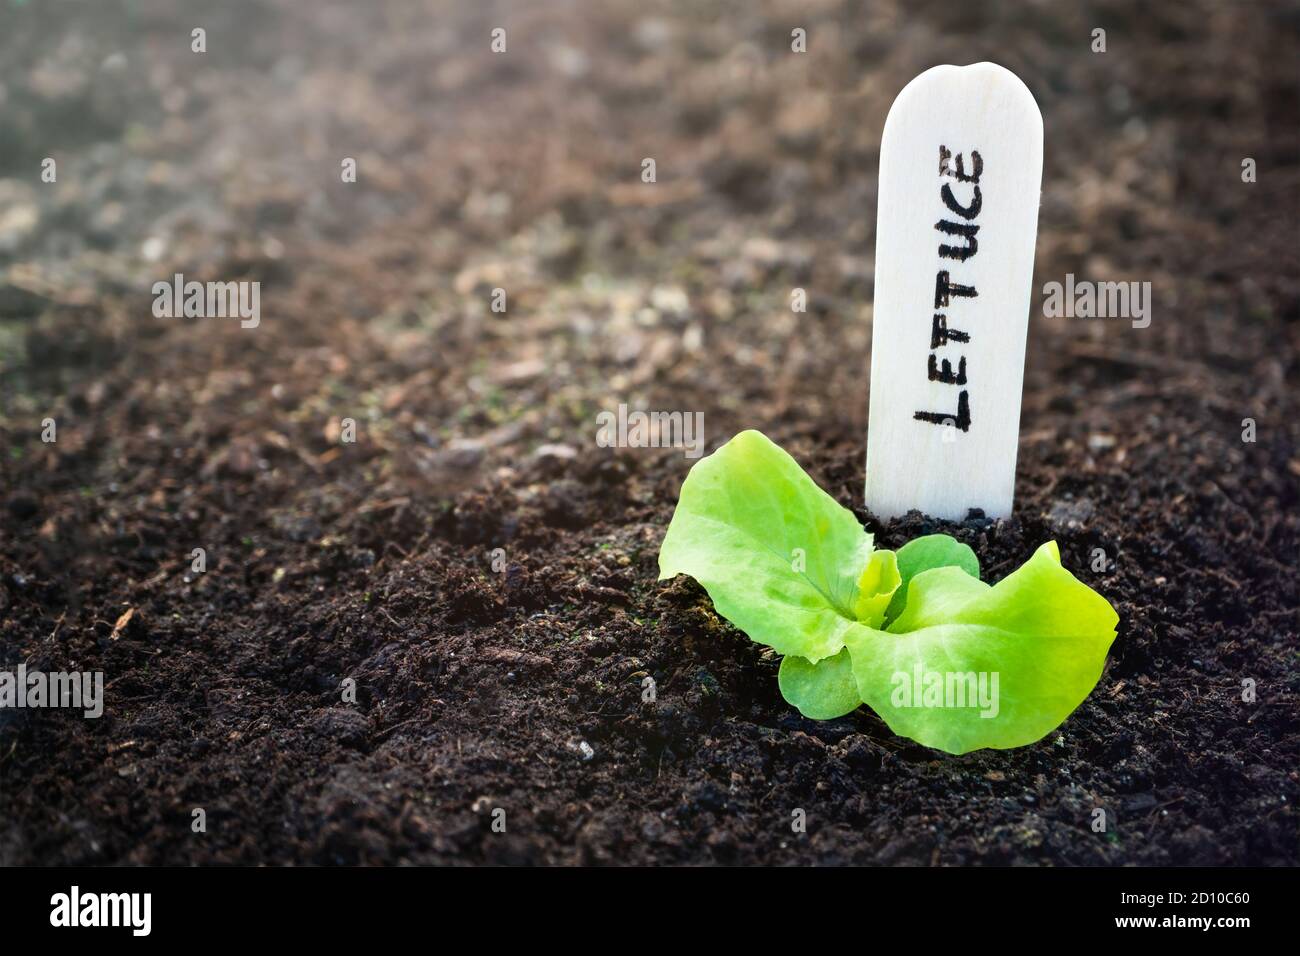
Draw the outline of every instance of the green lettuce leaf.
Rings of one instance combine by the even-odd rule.
[[[859,583],[871,566],[872,537],[864,532],[854,515],[820,489],[788,454],[757,431],[745,431],[693,466],[682,487],[678,504],[659,553],[660,581],[685,572],[699,582],[709,594],[718,613],[756,640],[784,654],[800,655],[812,663],[838,653],[844,646],[844,635],[856,620],[853,611],[860,601]]]
[[[806,717],[821,720],[833,719],[851,712],[862,705],[848,650],[844,649],[835,655],[813,663],[802,657],[794,655],[784,657],[779,670],[778,681],[782,696]]]
[[[894,552],[882,549],[874,551],[868,564],[858,582],[858,596],[853,606],[854,619],[876,628],[884,623],[886,611],[902,582],[898,560]]]
[[[847,636],[853,671],[861,698],[898,734],[956,755],[984,747],[1006,749],[1034,742],[1061,724],[1099,681],[1119,618],[1107,601],[1062,568],[1054,541],[1041,546],[1028,562],[992,588],[956,568],[944,567],[920,573],[910,584],[906,611],[883,632],[863,629]]]
[[[893,595],[885,617],[886,621],[893,620],[901,613],[906,603],[909,582],[923,571],[950,566],[958,567],[977,580],[981,574],[977,556],[969,546],[946,534],[931,534],[914,539],[908,542],[897,551],[897,565],[900,576],[900,585]]]
[[[864,701],[897,733],[949,753],[1020,746],[1038,740],[1066,719],[1098,682],[1119,620],[1109,603],[1062,568],[1056,543],[1043,544],[1026,564],[993,587],[978,580],[978,561],[970,548],[943,534],[919,538],[895,552],[873,549],[872,540],[852,515],[821,490],[786,453],[757,432],[746,431],[691,468],[660,552],[660,579],[690,573],[708,592],[718,612],[753,638],[785,655],[777,678],[783,697],[809,718],[830,719],[848,713]]]

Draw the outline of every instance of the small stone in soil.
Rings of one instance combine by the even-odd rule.
[[[595,757],[595,751],[587,741],[583,740],[575,742],[570,741],[567,746],[571,750],[580,755],[584,762],[589,761]]]

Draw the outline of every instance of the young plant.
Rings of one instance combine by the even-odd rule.
[[[756,640],[783,655],[778,682],[784,698],[811,719],[829,719],[847,714],[865,702],[895,733],[955,755],[981,748],[1011,748],[1035,742],[1063,722],[1098,683],[1119,617],[1107,601],[1063,569],[1055,542],[1044,543],[1024,565],[993,586],[980,581],[978,559],[969,547],[944,534],[911,540],[896,552],[873,548],[872,538],[851,513],[818,487],[789,455],[756,430],[742,432],[690,470],[659,554],[660,580],[687,573],[705,587],[718,613]]]

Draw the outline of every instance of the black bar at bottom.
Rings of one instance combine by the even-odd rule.
[[[288,941],[298,944],[374,943],[377,935],[408,934],[436,945],[451,945],[458,927],[473,927],[481,942],[495,942],[515,929],[531,942],[592,940],[658,940],[670,944],[689,925],[691,937],[711,935],[728,944],[762,933],[843,933],[863,943],[917,933],[916,939],[981,940],[988,944],[1044,934],[1039,939],[1202,937],[1229,945],[1258,929],[1283,930],[1295,915],[1282,913],[1292,898],[1293,871],[1256,869],[899,869],[787,871],[755,874],[738,870],[545,874],[482,869],[47,869],[0,870],[5,942],[75,936],[80,944],[116,939],[132,944],[149,940],[206,944]],[[116,926],[85,926],[85,922],[117,922]]]

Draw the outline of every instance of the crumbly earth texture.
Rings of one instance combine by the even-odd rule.
[[[0,7],[0,666],[104,672],[106,711],[97,721],[63,710],[0,710],[0,863],[255,863],[1296,864],[1300,696],[1297,668],[1297,371],[1300,10],[1291,2],[1149,4],[877,2],[499,4],[236,0],[221,4],[43,0]],[[1104,677],[1079,711],[1035,746],[949,757],[896,737],[867,709],[819,724],[781,701],[774,659],[719,617],[694,581],[656,582],[656,553],[689,463],[678,450],[597,447],[595,414],[618,407],[702,411],[710,448],[746,427],[763,429],[847,507],[862,503],[879,135],[892,97],[923,68],[985,58],[1024,78],[1044,112],[1047,147],[1013,519],[945,524],[914,516],[884,525],[856,510],[884,548],[939,529],[970,543],[995,581],[1053,538],[1067,567],[1112,601],[1122,620]],[[261,323],[153,317],[151,284],[172,277],[261,281]],[[1066,277],[1150,281],[1153,322],[1043,318],[1041,286]],[[493,27],[507,27],[507,53],[490,52]],[[790,52],[793,28],[807,29],[808,53]],[[57,183],[40,181],[43,158],[57,160]],[[807,312],[790,311],[793,289],[808,290]],[[657,183],[641,182],[643,158],[656,159]],[[191,51],[191,29],[202,24],[207,52]]]

